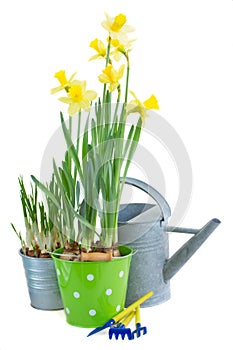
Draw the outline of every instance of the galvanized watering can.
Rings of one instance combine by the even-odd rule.
[[[150,195],[155,200],[156,204],[132,203],[126,205],[122,204],[120,208],[118,224],[119,244],[127,245],[138,252],[132,258],[129,277],[126,301],[126,307],[132,303],[150,290],[155,293],[152,297],[142,304],[143,307],[152,306],[167,301],[170,297],[170,280],[197,250],[216,228],[221,222],[217,219],[213,219],[200,229],[194,229],[178,227],[171,227],[167,226],[168,219],[171,214],[170,207],[162,195],[149,185],[139,180],[132,178],[127,178],[125,183],[137,187]],[[168,232],[177,232],[194,234],[173,256],[169,258],[169,253]]]

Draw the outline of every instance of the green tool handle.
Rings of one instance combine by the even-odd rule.
[[[133,311],[141,304],[153,295],[153,292],[151,291],[149,292],[133,303],[121,312],[115,316],[114,315],[113,319],[115,322],[115,323],[119,321],[126,316],[132,311]]]
[[[135,321],[136,327],[138,323],[139,325],[141,323],[140,314],[140,307],[139,305],[136,309],[135,317]]]

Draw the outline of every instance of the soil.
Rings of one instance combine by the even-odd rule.
[[[35,250],[31,249],[30,250],[27,246],[26,251],[26,256],[38,258],[51,258],[51,255],[50,254],[45,251],[47,250],[41,251],[41,250],[38,245],[36,245]],[[60,244],[57,244],[57,245],[56,249],[60,248]]]
[[[60,259],[64,260],[73,261],[111,261],[113,257],[117,257],[121,256],[117,244],[111,248],[104,248],[99,241],[94,245],[93,245],[92,249],[88,252],[82,248],[82,250],[77,242],[72,243],[66,242],[64,247],[64,251],[60,257]],[[51,258],[51,255],[45,251],[41,251],[38,245],[33,249],[26,248],[26,256],[38,258]],[[56,249],[61,248],[58,245]]]
[[[65,245],[64,250],[61,256],[60,255],[60,259],[64,260],[73,261],[111,261],[113,257],[117,257],[121,256],[118,247],[118,245],[116,245],[112,248],[104,248],[99,241],[88,253],[85,249],[81,249],[79,244],[76,242],[72,243],[66,242]]]

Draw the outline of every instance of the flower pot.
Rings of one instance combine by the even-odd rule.
[[[55,270],[54,265],[52,258],[36,258],[27,256],[23,254],[20,249],[19,253],[23,261],[30,299],[32,307],[42,310],[58,310],[63,309],[63,305],[58,284]]]
[[[76,261],[70,261],[59,259],[58,255],[62,253],[63,249],[56,250],[52,256],[54,260],[60,288],[67,322],[71,325],[88,328],[94,328],[102,325],[124,308],[130,264],[133,250],[125,246],[119,247],[122,256],[109,261],[84,262]]]
[[[156,305],[167,301],[170,297],[170,280],[198,249],[218,226],[221,222],[216,218],[211,220],[205,225],[201,229],[197,229],[167,226],[168,218],[171,212],[168,204],[161,194],[152,187],[145,183],[139,180],[128,177],[124,183],[135,186],[147,193],[155,200],[156,204],[136,203],[130,203],[125,205],[121,205],[119,214],[118,227],[119,244],[126,244],[138,252],[133,256],[130,269],[126,301],[126,307],[150,290],[154,292],[153,296],[142,304],[142,307],[146,307]],[[168,232],[177,232],[190,234],[191,238],[172,256],[169,259],[169,245]]]

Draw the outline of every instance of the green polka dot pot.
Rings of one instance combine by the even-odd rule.
[[[111,261],[83,262],[68,261],[59,259],[58,255],[52,255],[54,261],[66,317],[68,323],[75,326],[91,328],[101,326],[124,308],[127,288],[130,264],[133,252],[132,249],[126,246],[120,246],[121,257],[115,258]],[[62,253],[63,249],[57,249],[54,253]]]

